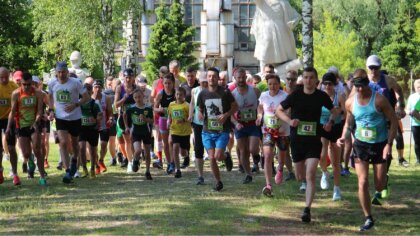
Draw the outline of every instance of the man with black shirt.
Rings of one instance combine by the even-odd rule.
[[[211,168],[215,179],[216,179],[216,184],[214,188],[215,191],[219,191],[223,189],[223,184],[221,181],[219,169],[216,161],[221,161],[226,159],[226,165],[232,165],[232,161],[229,157],[225,158],[224,151],[229,139],[229,133],[231,129],[230,117],[238,110],[238,106],[234,98],[229,90],[218,85],[219,71],[215,68],[209,68],[207,74],[208,84],[208,88],[200,92],[197,101],[200,111],[199,117],[204,120],[204,123],[202,135],[203,143],[209,155]]]
[[[301,220],[307,223],[311,221],[311,215],[310,210],[315,192],[316,169],[319,161],[322,145],[320,138],[321,130],[323,128],[328,132],[334,123],[336,112],[328,95],[316,88],[318,80],[317,70],[311,67],[306,67],[303,73],[303,89],[296,90],[285,99],[277,108],[276,115],[291,126],[290,135],[290,143],[292,154],[292,159],[295,164],[296,174],[299,181],[303,179],[306,172],[306,179],[307,183],[306,192],[306,205]],[[331,115],[328,122],[322,127],[320,121],[322,106],[331,111]],[[290,118],[287,114],[286,110],[291,108],[291,113]]]
[[[199,83],[197,79],[196,80],[196,75],[197,71],[194,68],[190,67],[186,69],[186,82],[181,83],[180,87],[183,87],[186,91],[186,96],[185,101],[189,103],[191,102],[191,93],[192,89],[199,86]]]

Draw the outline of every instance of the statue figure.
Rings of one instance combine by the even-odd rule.
[[[293,62],[293,67],[300,64],[299,60],[294,60],[297,58],[295,40],[292,30],[296,27],[301,17],[297,12],[290,4],[287,0],[255,0],[256,10],[251,29],[251,34],[253,34],[256,41],[256,45],[254,55],[260,62],[261,72],[265,64],[273,64],[277,68],[281,63],[284,68],[286,63]],[[291,69],[289,65],[287,69]]]
[[[82,63],[82,57],[80,52],[78,51],[73,51],[70,56],[70,61],[72,66],[69,68],[69,72],[72,73],[76,74],[78,78],[84,81],[86,77],[90,76],[90,72],[85,68],[80,68],[80,67]]]

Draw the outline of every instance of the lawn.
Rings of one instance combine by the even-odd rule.
[[[129,175],[119,167],[108,167],[108,172],[99,176],[95,179],[76,179],[73,184],[65,185],[60,181],[64,173],[55,169],[58,158],[57,146],[52,143],[51,148],[48,187],[38,186],[38,179],[29,180],[21,173],[22,186],[14,187],[9,176],[0,187],[0,235],[20,234],[70,234],[74,235],[97,234],[210,234],[214,235],[243,234],[357,234],[363,219],[357,196],[357,179],[353,170],[351,176],[342,178],[342,188],[343,200],[338,202],[332,202],[332,189],[323,191],[319,187],[320,172],[317,176],[317,191],[312,211],[312,221],[309,225],[301,223],[300,216],[304,206],[304,194],[298,190],[300,184],[295,181],[287,182],[280,186],[274,186],[274,198],[266,198],[260,192],[265,183],[263,173],[256,174],[253,182],[247,186],[241,183],[244,177],[236,168],[231,172],[222,171],[222,177],[225,187],[222,192],[213,192],[211,175],[207,161],[205,179],[207,185],[197,187],[195,169],[191,166],[184,172],[181,180],[167,175],[162,170],[152,169],[153,181],[145,181],[143,168],[139,174]],[[419,217],[420,195],[420,166],[411,165],[407,168],[401,167],[393,163],[391,170],[391,196],[379,207],[373,207],[373,215],[376,221],[376,227],[368,234],[420,235]],[[4,160],[5,176],[8,176],[9,162]],[[410,160],[414,163],[414,154]],[[371,194],[373,186],[371,181]]]

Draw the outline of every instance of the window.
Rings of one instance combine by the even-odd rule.
[[[202,0],[185,0],[184,4],[185,6],[185,13],[184,18],[185,16],[185,22],[187,25],[191,25],[195,27],[195,34],[193,38],[193,41],[200,41],[201,39],[201,13],[203,6]]]
[[[239,40],[235,44],[235,49],[244,50],[250,50],[250,51],[255,49],[255,41],[254,37],[250,34],[250,30],[256,9],[255,5],[254,0],[232,0],[232,10],[234,15],[235,27],[235,32],[237,35],[236,39]]]

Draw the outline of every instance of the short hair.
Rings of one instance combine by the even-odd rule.
[[[173,74],[174,73],[170,73],[166,74],[163,78],[164,80],[167,79],[171,80],[174,84],[175,80],[175,78]]]
[[[196,72],[196,69],[192,67],[187,67],[186,72],[188,73],[192,73]]]
[[[361,68],[357,69],[353,72],[353,79],[360,77],[367,77],[367,73],[366,70],[365,70]]]
[[[169,63],[169,67],[175,67],[179,68],[180,66],[180,65],[179,61],[175,60],[173,60]]]
[[[238,67],[236,71],[235,69],[234,75],[236,75],[240,73],[245,74],[246,74],[246,70],[244,68],[240,67],[239,68]]]
[[[276,81],[280,83],[280,79],[278,75],[276,74],[269,74],[267,75],[266,75],[265,79],[267,82],[267,84],[269,79],[273,79],[278,80]]]
[[[169,73],[169,70],[167,66],[161,66],[159,70],[159,73],[161,73],[165,75]]]
[[[210,71],[214,72],[217,76],[218,78],[219,76],[219,70],[218,69],[214,67],[210,67],[207,71],[209,72]]]
[[[92,85],[88,83],[84,83],[83,87],[88,91],[92,91],[93,87]]]
[[[139,93],[144,96],[144,94],[142,90],[138,88],[136,88],[133,92],[133,97],[134,95],[134,94]]]
[[[176,90],[176,92],[182,93],[185,97],[186,94],[186,90],[182,87],[178,87]]]
[[[265,64],[264,67],[265,69],[267,67],[273,70],[274,70],[274,66],[271,64]]]
[[[252,79],[257,79],[255,80],[261,81],[261,77],[259,75],[255,74],[256,75],[252,75]]]
[[[113,76],[108,76],[107,75],[106,80],[112,81],[114,78]]]
[[[311,72],[315,74],[316,79],[318,79],[318,74],[317,70],[313,67],[308,67],[304,68],[303,72]]]
[[[298,74],[296,70],[289,70],[288,69],[287,74],[291,74],[292,75],[296,78],[298,77]]]
[[[28,72],[24,72],[23,74],[23,78],[21,78],[25,81],[26,81],[32,80],[32,75]]]

